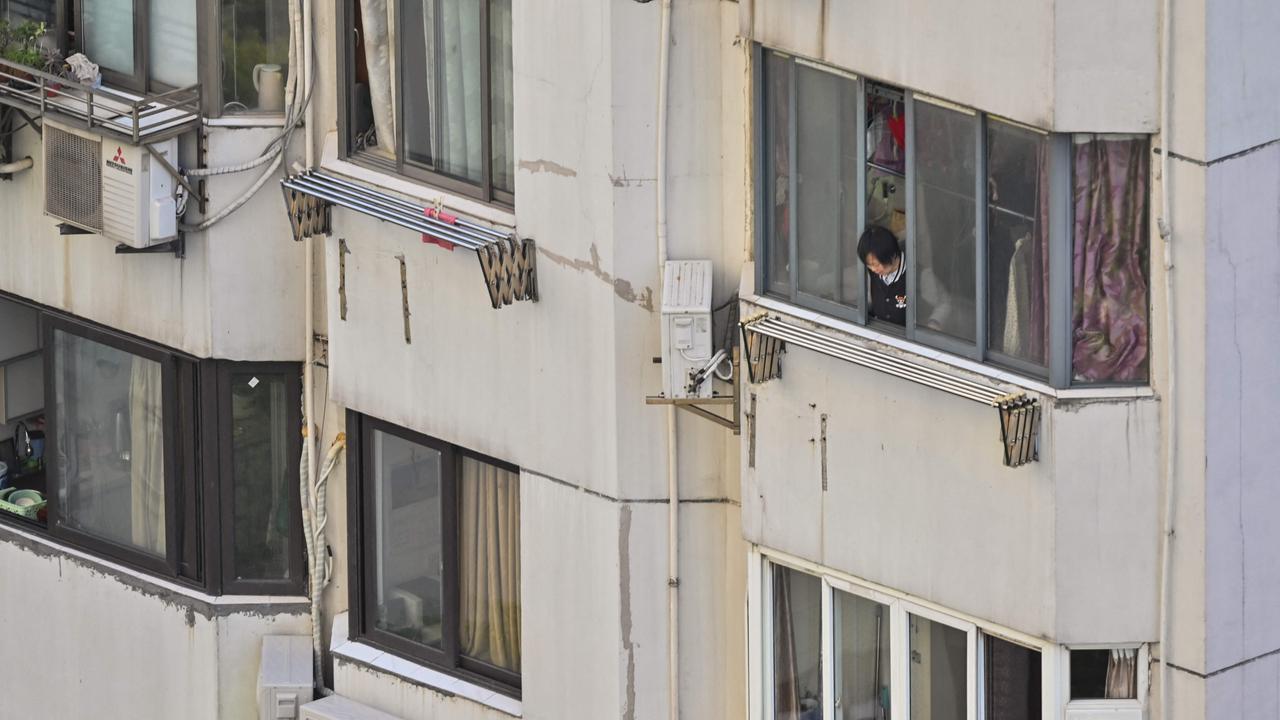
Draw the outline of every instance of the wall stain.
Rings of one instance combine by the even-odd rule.
[[[621,604],[620,617],[622,644],[627,657],[625,698],[623,710],[623,720],[635,720],[636,688],[634,646],[632,636],[631,585],[630,552],[629,547],[632,513],[632,509],[625,505],[621,507],[618,546],[620,569],[620,588]]]
[[[566,177],[577,177],[577,171],[549,160],[541,159],[535,160],[521,160],[518,165],[519,168],[534,174],[543,172]]]
[[[630,281],[620,278],[616,278],[602,268],[598,250],[594,242],[589,248],[591,260],[574,259],[552,252],[539,244],[538,252],[555,264],[581,272],[587,271],[613,287],[615,295],[626,301],[637,305],[650,312],[654,312],[654,293],[652,288],[646,287],[638,293]]]
[[[609,173],[610,183],[615,187],[636,187],[655,182],[655,178],[628,178],[625,173],[616,176]]]

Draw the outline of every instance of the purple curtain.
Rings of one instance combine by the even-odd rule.
[[[1148,346],[1147,208],[1149,156],[1146,138],[1109,139],[1105,136],[1095,136],[1082,143],[1078,137],[1073,147],[1074,273],[1073,312],[1073,371],[1075,379],[1086,382],[1145,382],[1147,378]]]

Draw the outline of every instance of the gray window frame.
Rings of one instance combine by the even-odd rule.
[[[404,103],[397,102],[394,109],[396,125],[396,151],[394,160],[367,152],[354,151],[352,147],[352,119],[357,115],[354,88],[356,61],[355,0],[336,0],[335,14],[339,35],[337,44],[338,127],[339,157],[377,171],[399,175],[414,181],[422,182],[448,192],[473,199],[507,210],[513,209],[515,204],[514,192],[496,189],[493,178],[493,115],[491,61],[490,2],[482,0],[480,32],[485,50],[481,55],[481,109],[483,170],[481,182],[475,183],[430,169],[424,164],[408,160],[404,147]],[[404,63],[399,61],[401,47],[396,47],[395,75],[393,79],[398,99],[404,97]],[[402,14],[397,3],[394,21],[398,37],[402,37]]]
[[[1047,137],[1049,205],[1049,261],[1047,365],[1041,366],[988,348],[988,292],[987,127],[994,121],[1026,126],[977,109],[963,108],[975,115],[976,150],[975,175],[975,340],[972,344],[916,324],[917,302],[908,302],[905,328],[868,317],[867,272],[860,260],[857,287],[860,299],[856,308],[813,297],[798,290],[796,215],[796,69],[798,60],[815,69],[822,66],[790,53],[755,44],[752,53],[754,182],[756,187],[754,233],[755,285],[759,293],[836,318],[901,337],[913,343],[1000,368],[1062,389],[1071,387],[1144,386],[1149,383],[1077,383],[1072,380],[1071,318],[1073,297],[1072,178],[1071,134],[1045,132]],[[787,198],[791,205],[788,236],[788,285],[785,292],[773,284],[769,272],[768,192],[771,166],[770,151],[765,144],[769,114],[765,101],[765,52],[786,58],[791,75],[789,89],[788,133],[791,190]],[[927,102],[910,89],[902,88],[907,127],[906,140],[907,232],[905,246],[907,295],[917,297],[917,240],[915,116],[917,102]],[[866,108],[867,84],[879,82],[857,73],[858,113],[857,151],[858,171],[856,181],[859,200],[856,214],[859,233],[866,225]],[[850,78],[850,72],[830,67],[830,72]]]

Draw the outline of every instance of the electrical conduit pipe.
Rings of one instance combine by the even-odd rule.
[[[12,162],[0,164],[0,175],[12,175],[32,168],[34,164],[33,159],[29,156],[22,159]]]
[[[1161,109],[1161,211],[1158,227],[1164,246],[1165,288],[1167,349],[1167,385],[1164,395],[1166,418],[1164,495],[1165,503],[1161,544],[1161,574],[1159,608],[1160,682],[1160,712],[1163,720],[1172,720],[1170,703],[1170,625],[1169,612],[1172,566],[1172,544],[1175,528],[1176,456],[1175,445],[1177,437],[1176,390],[1176,345],[1175,340],[1173,234],[1170,212],[1169,175],[1169,158],[1171,134],[1170,89],[1170,72],[1172,33],[1171,0],[1164,0],[1162,9],[1161,70],[1160,103]]]
[[[679,714],[679,565],[678,560],[679,538],[678,454],[675,405],[666,405],[668,504],[668,594],[669,720],[678,720]],[[660,307],[667,252],[667,106],[669,87],[669,51],[671,43],[671,12],[672,0],[662,0],[658,76],[656,132],[656,222],[659,299]]]

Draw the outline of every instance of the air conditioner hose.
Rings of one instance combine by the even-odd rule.
[[[30,169],[35,165],[33,160],[29,155],[21,160],[0,164],[0,175],[11,175]]]

